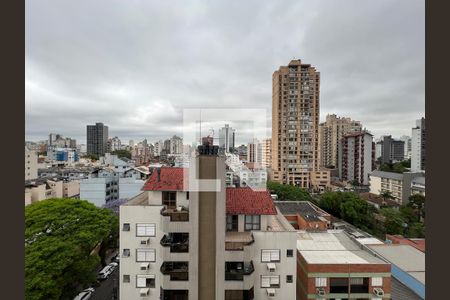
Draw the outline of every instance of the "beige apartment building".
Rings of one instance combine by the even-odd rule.
[[[296,299],[296,248],[297,242],[295,230],[277,209],[267,191],[255,191],[249,188],[232,188],[225,185],[225,159],[217,155],[218,146],[204,146],[194,163],[198,166],[197,170],[165,167],[155,170],[143,188],[143,192],[120,207],[120,300],[142,299],[153,300],[233,300]],[[186,186],[186,181],[196,180],[191,177],[190,172],[196,173],[195,179],[216,181],[217,191],[197,191],[189,190],[190,183]]]
[[[271,161],[272,153],[272,139],[270,138],[268,139],[263,139],[262,142],[262,166],[266,168],[270,168],[272,163]]]
[[[362,130],[362,126],[359,121],[355,121],[350,118],[342,117],[338,117],[336,114],[326,115],[326,122],[319,124],[319,165],[322,167],[329,167],[333,166],[335,169],[338,165],[338,150],[340,142],[343,136],[350,133],[354,132],[358,132]]]
[[[29,149],[25,146],[25,180],[29,180],[34,179],[38,177],[38,156],[36,152]]]
[[[300,59],[294,59],[286,66],[282,66],[273,73],[272,83],[273,85],[272,108],[272,180],[282,183],[287,183],[297,185],[306,188],[310,188],[310,172],[318,171],[319,146],[318,141],[319,107],[320,73],[309,64],[302,63]]]

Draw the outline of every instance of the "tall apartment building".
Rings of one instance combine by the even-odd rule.
[[[219,146],[220,148],[225,150],[225,152],[232,152],[235,147],[235,134],[236,130],[229,126],[229,124],[225,124],[225,126],[219,129]]]
[[[272,82],[273,91],[272,102],[272,179],[282,183],[290,183],[307,188],[310,184],[310,172],[318,170],[318,141],[319,107],[320,73],[309,64],[304,64],[299,60],[293,60],[286,66],[282,66],[273,73]]]
[[[107,152],[108,130],[108,126],[106,126],[102,123],[97,123],[94,125],[87,125],[87,154],[93,154],[99,156],[103,156]]]
[[[185,185],[184,172],[191,172],[186,169],[178,168],[162,168],[155,170],[143,188],[144,192],[120,207],[120,251],[121,255],[120,270],[120,299],[131,300],[135,299],[194,300],[269,299],[296,299],[296,235],[292,227],[278,212],[268,192],[256,191],[249,188],[226,188],[225,183],[225,166],[223,157],[218,157],[218,146],[201,146],[195,162],[198,166],[195,178],[202,179],[217,180],[218,191],[189,191]]]
[[[121,140],[116,136],[108,140],[108,152],[112,152],[114,151],[121,150],[122,148]]]
[[[343,136],[349,133],[354,132],[359,132],[362,130],[362,126],[359,121],[355,121],[349,118],[342,117],[338,117],[334,114],[330,115],[327,115],[325,122],[319,125],[319,143],[320,147],[319,160],[319,165],[322,167],[328,167],[333,166],[335,169],[338,165],[338,150],[340,142]]]
[[[355,181],[360,184],[367,185],[369,184],[369,174],[372,172],[374,156],[372,144],[373,146],[373,136],[367,132],[359,132],[355,133],[351,133],[343,136],[339,145],[339,176],[342,181]]]
[[[411,141],[412,143],[411,137],[407,136],[402,136],[398,139],[404,142],[404,160],[412,159],[411,158],[411,152],[412,146]]]
[[[376,160],[377,160],[384,164],[392,163],[404,160],[405,142],[400,140],[393,139],[391,135],[386,136],[382,136],[376,144],[377,149],[376,152]]]
[[[154,155],[156,156],[160,156],[160,154],[163,149],[163,142],[164,141],[160,140],[156,142],[155,141],[154,150]]]
[[[175,135],[170,139],[170,153],[173,154],[179,154],[183,153],[183,142],[182,138]]]
[[[36,152],[34,151],[29,150],[25,145],[25,180],[27,180],[34,179],[38,177],[38,157]]]
[[[262,142],[262,157],[261,162],[263,167],[266,168],[270,168],[272,163],[271,161],[272,155],[272,139],[270,138],[268,139],[263,139]]]
[[[411,148],[411,171],[415,172],[420,171],[425,171],[425,144],[426,140],[425,131],[425,118],[420,118],[422,119],[416,120],[416,127],[412,129]]]
[[[262,162],[262,143],[256,139],[252,142],[247,144],[247,161],[248,163],[252,163],[257,165],[260,166]]]

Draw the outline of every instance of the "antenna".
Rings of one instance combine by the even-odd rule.
[[[201,108],[200,110],[200,122],[199,127],[200,125],[199,140],[199,144],[202,145],[202,141],[201,128]]]

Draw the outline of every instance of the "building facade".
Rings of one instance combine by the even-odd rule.
[[[99,156],[103,156],[107,152],[108,132],[108,126],[106,126],[102,123],[97,123],[94,125],[87,125],[87,153]]]
[[[384,164],[394,163],[396,162],[403,161],[405,156],[404,149],[405,151],[405,142],[401,140],[396,140],[390,136],[382,136],[376,144],[377,149],[376,150],[376,160]]]
[[[319,143],[320,147],[319,158],[319,165],[322,167],[334,167],[334,168],[338,166],[338,151],[341,140],[344,135],[354,132],[358,132],[362,131],[362,126],[359,121],[355,121],[349,118],[342,117],[338,117],[334,114],[326,116],[326,122],[319,124]]]
[[[416,172],[421,171],[425,171],[425,144],[426,140],[425,125],[425,118],[416,121],[416,127],[412,129],[411,148],[411,171]]]
[[[236,130],[229,126],[229,124],[225,124],[225,126],[219,129],[219,147],[225,151],[226,152],[231,152],[234,150],[235,146],[235,134]]]
[[[360,184],[364,185],[368,185],[369,175],[372,171],[373,163],[373,151],[372,147],[373,141],[373,136],[367,132],[359,132],[355,133],[344,135],[341,140],[339,147],[339,176],[342,181],[355,181]]]
[[[271,168],[272,160],[271,162],[272,154],[272,142],[271,138],[267,139],[263,139],[262,142],[262,160],[261,158],[262,167],[266,168]]]
[[[27,180],[34,179],[38,177],[38,157],[36,152],[34,151],[29,150],[25,145],[25,180]]]
[[[120,299],[149,299],[180,300],[295,299],[296,265],[295,249],[296,245],[295,232],[292,227],[277,211],[268,192],[254,191],[249,188],[225,188],[225,166],[223,158],[210,154],[218,151],[217,147],[206,147],[213,151],[202,151],[197,158],[198,174],[193,178],[217,180],[220,187],[217,191],[188,191],[184,183],[184,168],[160,168],[154,172],[143,188],[144,192],[120,207],[120,250],[121,256],[120,279]]]
[[[273,73],[272,82],[273,93],[272,98],[272,179],[277,182],[293,184],[307,189],[310,185],[310,172],[318,170],[318,141],[319,107],[320,73],[309,64],[305,64],[298,60],[293,60],[286,66],[282,66]]]

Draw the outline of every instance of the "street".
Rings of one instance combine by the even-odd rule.
[[[98,287],[95,287],[95,291],[92,296],[91,300],[114,300],[118,299],[119,295],[119,289],[118,291],[119,281],[119,272],[120,264],[106,280],[102,281]]]

